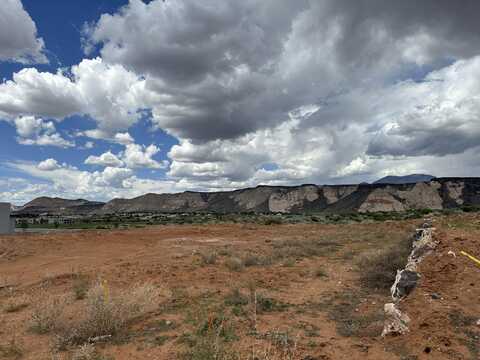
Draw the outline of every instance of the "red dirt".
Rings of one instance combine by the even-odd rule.
[[[335,294],[358,294],[360,288],[355,260],[360,254],[371,251],[394,238],[407,240],[420,221],[404,221],[366,224],[332,225],[301,224],[265,226],[232,224],[188,226],[162,226],[131,230],[107,231],[85,231],[45,234],[21,234],[11,237],[0,237],[0,285],[12,285],[12,290],[0,289],[0,308],[18,297],[27,296],[31,299],[29,307],[13,313],[0,312],[0,345],[14,338],[23,347],[23,359],[51,359],[51,335],[37,335],[28,330],[32,304],[42,301],[45,294],[72,294],[72,274],[82,274],[108,281],[112,291],[129,288],[132,284],[150,282],[162,288],[162,296],[158,299],[159,308],[133,324],[129,332],[138,333],[145,331],[154,320],[173,320],[179,327],[161,334],[171,337],[163,344],[152,345],[140,335],[121,345],[107,344],[100,346],[101,350],[117,359],[177,359],[183,347],[178,341],[183,333],[191,330],[191,326],[186,320],[188,309],[196,311],[194,299],[207,294],[212,303],[223,304],[224,296],[235,286],[245,293],[252,282],[263,293],[290,305],[285,311],[258,314],[257,329],[262,334],[274,331],[287,331],[298,341],[295,359],[475,359],[472,333],[479,333],[480,327],[473,325],[457,327],[452,319],[452,312],[480,318],[480,289],[479,284],[480,268],[458,253],[461,249],[480,256],[480,229],[477,215],[462,215],[435,220],[436,235],[441,242],[437,251],[425,259],[420,268],[422,278],[419,287],[400,305],[412,319],[411,332],[404,336],[384,339],[379,336],[383,322],[376,321],[366,324],[373,334],[359,336],[343,336],[337,330],[338,325],[322,302],[343,302]],[[251,266],[240,272],[231,271],[225,266],[228,256],[220,256],[216,264],[201,266],[198,252],[227,249],[237,255],[248,253],[269,254],[280,240],[306,240],[324,238],[339,242],[343,247],[324,256],[298,259],[290,267],[277,263],[267,266]],[[239,340],[232,344],[239,351],[252,352],[252,345],[261,350],[270,344],[268,340],[251,336],[251,315],[235,318]],[[355,311],[359,315],[378,312],[389,299],[388,293],[363,295]],[[187,310],[164,311],[165,306],[175,301],[176,288],[187,294]],[[329,277],[316,277],[312,274],[321,265]],[[432,300],[431,293],[439,293],[442,299]],[[447,254],[450,249],[457,254],[456,258]],[[347,256],[349,251],[353,251],[353,259]],[[452,228],[451,223],[464,225]]]

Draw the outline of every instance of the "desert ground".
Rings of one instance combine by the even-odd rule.
[[[415,229],[422,224],[422,219],[344,224],[280,224],[265,225],[243,224],[173,225],[153,226],[140,229],[71,231],[34,234],[29,233],[0,237],[0,358],[11,359],[257,359],[261,360],[276,359],[480,359],[480,267],[459,252],[464,251],[480,256],[480,214],[436,215],[433,220],[438,248],[420,264],[421,279],[418,287],[399,305],[411,318],[409,334],[381,338],[384,320],[383,305],[391,300],[389,292],[396,270],[405,264]]]

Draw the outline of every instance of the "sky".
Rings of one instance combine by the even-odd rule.
[[[387,175],[425,173],[437,176],[478,176],[480,168],[480,41],[479,0],[354,0],[148,0],[1,0],[0,13],[0,201],[22,204],[42,195],[105,201],[119,197],[129,198],[152,192],[215,191],[265,185],[332,184],[370,182]]]

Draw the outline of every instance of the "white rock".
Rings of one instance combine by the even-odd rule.
[[[394,303],[387,303],[384,307],[386,318],[383,331],[382,332],[382,338],[390,334],[400,335],[408,332],[409,330],[407,324],[411,321],[407,314],[402,313],[396,306]]]

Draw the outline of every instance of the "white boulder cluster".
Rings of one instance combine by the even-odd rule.
[[[398,270],[395,281],[391,288],[391,295],[394,302],[385,304],[384,309],[386,317],[382,336],[386,336],[391,334],[400,335],[409,331],[408,326],[410,319],[407,314],[401,312],[398,307],[399,303],[410,294],[415,287],[420,277],[417,268],[418,264],[430,253],[436,248],[437,244],[434,239],[433,234],[434,228],[432,227],[431,220],[426,220],[420,229],[417,229],[414,240],[412,252],[409,255],[407,264],[404,269]]]

